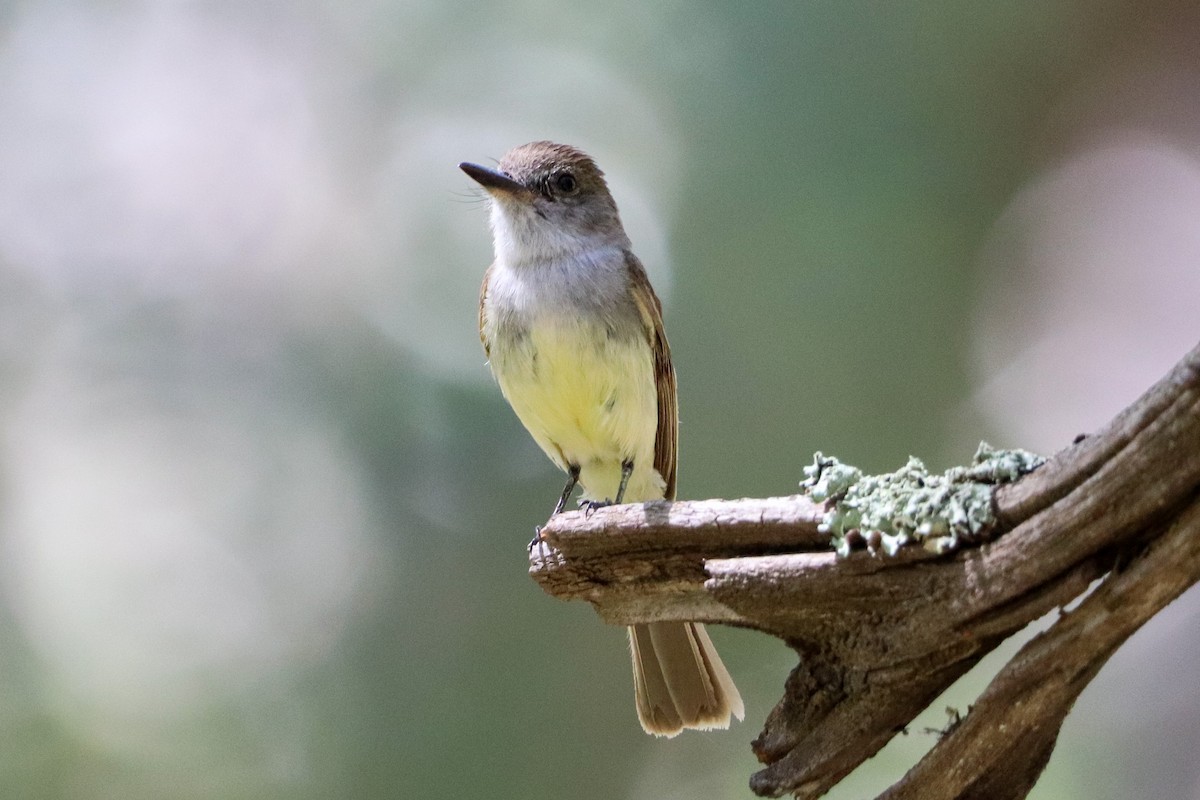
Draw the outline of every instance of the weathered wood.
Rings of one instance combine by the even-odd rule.
[[[765,796],[818,797],[878,749],[984,655],[1027,623],[1081,595],[1096,578],[1109,576],[1080,606],[1028,645],[995,679],[970,713],[885,798],[1018,798],[1026,796],[1049,757],[1063,719],[1080,691],[1127,636],[1200,576],[1200,347],[1196,347],[1173,371],[1102,430],[1067,447],[1035,472],[995,492],[998,525],[990,542],[938,557],[914,546],[891,558],[860,553],[837,559],[817,529],[823,510],[803,496],[732,501],[662,502],[569,513],[550,520],[531,556],[531,574],[551,595],[589,600],[606,621],[622,624],[668,619],[724,622],[761,630],[787,641],[801,656],[753,748],[766,767],[751,778],[752,789]]]
[[[882,796],[881,800],[936,800],[940,798],[978,798],[982,800],[1005,800],[1026,797],[1050,756],[1062,724],[1080,693],[1114,652],[1133,633],[1195,582],[1200,571],[1200,501],[1192,503],[1161,537],[1156,539],[1142,556],[1116,569],[1102,585],[1048,630],[1027,643],[997,675],[966,718],[950,732],[903,779]]]
[[[778,551],[827,549],[827,538],[816,530],[824,510],[806,497],[799,496],[732,501],[714,500],[690,502],[666,501],[601,508],[592,513],[573,512],[555,517],[542,531],[543,543],[531,550],[531,573],[548,593],[564,599],[583,599],[592,603],[605,622],[619,624],[676,619],[741,623],[728,607],[720,605],[704,587],[709,577],[704,568],[706,559]],[[620,530],[620,547],[614,547],[613,530]]]

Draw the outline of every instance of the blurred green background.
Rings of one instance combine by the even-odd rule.
[[[521,142],[548,137],[583,147],[605,168],[635,246],[663,298],[681,393],[681,498],[791,494],[816,449],[879,472],[916,453],[937,469],[968,459],[979,439],[1051,452],[1106,421],[1195,344],[1200,290],[1200,14],[1183,2],[735,3],[173,2],[13,2],[0,6],[0,791],[7,798],[742,798],[755,763],[748,748],[795,658],[782,644],[742,630],[713,631],[747,701],[748,720],[729,732],[651,740],[636,725],[624,631],[603,627],[588,607],[550,600],[528,579],[525,545],[562,485],[492,385],[476,335],[477,287],[491,255],[485,210],[456,162],[494,159]],[[1035,798],[1200,797],[1200,692],[1189,667],[1200,654],[1200,604],[1190,593],[1131,641],[1081,699]],[[897,779],[928,745],[948,703],[964,709],[1004,657],[997,654],[830,797],[868,797]]]

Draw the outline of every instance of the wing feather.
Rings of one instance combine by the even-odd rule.
[[[478,316],[480,340],[486,356],[490,358],[490,340],[486,329],[487,317],[487,299],[489,284],[494,266],[493,264],[486,271],[481,285]]]
[[[653,358],[654,375],[657,392],[658,419],[655,446],[654,467],[665,481],[665,498],[674,499],[676,492],[677,460],[677,433],[678,417],[676,379],[663,323],[661,304],[650,283],[644,268],[635,255],[627,251],[626,264],[630,278],[630,292],[641,317]]]

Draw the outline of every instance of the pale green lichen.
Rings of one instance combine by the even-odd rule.
[[[930,474],[920,459],[910,457],[908,463],[896,472],[865,477],[860,470],[816,452],[813,465],[805,468],[806,479],[800,488],[815,500],[828,505],[820,530],[828,534],[841,557],[858,548],[894,555],[904,545],[918,543],[935,553],[946,553],[984,536],[995,524],[992,497],[995,486],[1010,482],[1040,466],[1046,459],[1023,450],[997,450],[981,442],[971,465],[951,468],[941,475]]]

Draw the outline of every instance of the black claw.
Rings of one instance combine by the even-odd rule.
[[[527,546],[527,550],[531,552],[534,548],[538,546],[543,542],[542,535],[542,526],[535,526],[535,534]]]
[[[608,500],[598,501],[587,500],[582,502],[581,505],[585,512],[585,516],[590,517],[597,509],[607,507],[613,505],[613,502]]]

